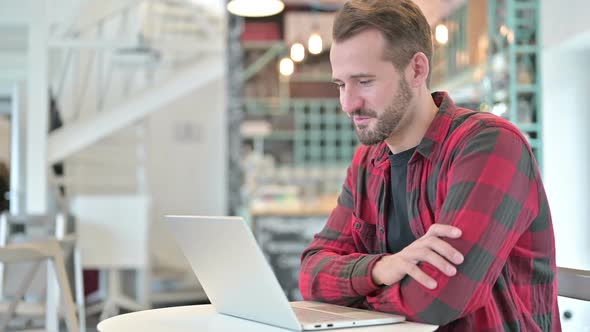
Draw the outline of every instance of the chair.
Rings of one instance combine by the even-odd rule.
[[[562,267],[558,267],[558,295],[561,296],[586,301],[590,301],[590,271],[573,269]]]
[[[79,249],[77,245],[77,238],[74,232],[67,232],[67,220],[64,215],[60,214],[55,218],[44,216],[13,216],[3,213],[0,217],[0,262],[3,263],[0,269],[0,288],[3,301],[9,300],[8,305],[3,307],[4,317],[0,325],[0,331],[4,331],[15,316],[40,317],[45,313],[45,329],[57,330],[59,316],[56,307],[61,296],[61,307],[68,331],[85,331],[85,312],[82,273]],[[27,301],[22,301],[26,292],[32,289],[33,281],[41,265],[44,261],[48,263],[48,274],[47,283],[41,282],[46,288],[44,289],[46,305],[31,303]],[[5,296],[6,276],[4,264],[9,264],[13,265],[12,269],[20,268],[19,280],[12,288],[17,291],[9,297]],[[73,256],[77,308],[73,305],[72,294],[65,264],[66,256],[71,252]],[[12,243],[12,228],[18,228],[25,231],[21,243]],[[23,274],[22,265],[14,263],[31,262]],[[41,228],[41,235],[37,234]],[[75,317],[78,310],[78,319]]]
[[[79,331],[79,328],[75,313],[76,310],[72,299],[70,287],[67,276],[64,263],[64,259],[61,247],[57,240],[47,240],[47,241],[18,244],[10,244],[0,247],[0,262],[6,263],[27,262],[35,262],[22,280],[15,297],[11,301],[0,326],[0,331],[5,331],[10,321],[15,314],[18,305],[32,281],[42,262],[47,261],[56,278],[61,293],[61,297],[64,309],[65,321],[69,331]],[[52,296],[47,296],[47,302],[53,301]],[[46,315],[52,315],[49,309]],[[47,317],[46,322],[54,318]],[[55,304],[48,304],[49,308]]]

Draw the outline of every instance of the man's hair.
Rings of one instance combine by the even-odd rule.
[[[424,15],[417,5],[410,0],[351,0],[346,2],[336,16],[333,26],[333,40],[338,43],[369,29],[376,29],[381,32],[387,42],[384,56],[386,60],[390,60],[399,71],[407,67],[414,55],[418,52],[424,52],[431,68],[432,56],[432,39],[430,27]],[[427,87],[430,84],[430,71],[427,80]]]

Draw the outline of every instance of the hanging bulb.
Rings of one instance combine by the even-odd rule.
[[[280,0],[258,0],[254,1],[248,0],[232,0],[227,4],[227,8],[229,12],[233,14],[238,16],[251,17],[260,17],[271,16],[280,13],[284,8],[284,3]]]
[[[308,49],[309,53],[314,54],[319,54],[322,52],[323,48],[322,40],[321,36],[317,33],[313,32],[310,36],[308,42]]]
[[[305,55],[305,50],[304,46],[300,43],[296,43],[291,46],[290,52],[290,56],[293,61],[298,62],[302,61],[304,59]]]
[[[449,35],[448,28],[443,24],[438,24],[435,29],[435,38],[437,42],[444,45],[448,42]]]
[[[289,76],[293,74],[294,70],[294,65],[293,61],[289,58],[282,58],[279,64],[279,70],[281,74],[285,76]]]

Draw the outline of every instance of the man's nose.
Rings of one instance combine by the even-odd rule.
[[[350,117],[352,113],[362,108],[363,106],[363,99],[351,89],[348,89],[341,92],[340,97],[341,106],[343,111]]]

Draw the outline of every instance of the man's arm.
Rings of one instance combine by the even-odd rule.
[[[319,300],[342,305],[361,306],[367,294],[380,288],[373,283],[370,272],[377,259],[383,255],[359,253],[353,240],[351,227],[353,215],[354,201],[351,188],[354,182],[352,178],[351,166],[348,170],[346,179],[336,207],[330,215],[324,228],[315,236],[313,242],[302,252],[302,261],[299,282],[299,287],[304,299],[309,300]]]
[[[437,224],[433,224],[428,230],[425,235],[416,240],[406,247],[401,252],[394,254],[385,256],[379,259],[374,266],[371,273],[374,282],[379,285],[391,285],[400,281],[407,275],[427,288],[432,289],[437,288],[437,282],[427,274],[420,268],[419,263],[423,262],[427,262],[449,276],[454,276],[457,271],[455,266],[463,262],[463,255],[444,240],[443,238],[455,239],[460,238],[462,233],[460,229],[451,225]]]
[[[489,300],[492,288],[505,264],[508,256],[518,240],[539,212],[539,202],[536,166],[529,149],[517,134],[506,128],[486,128],[472,137],[458,153],[447,175],[447,194],[443,205],[436,218],[436,223],[456,226],[462,230],[462,238],[445,240],[464,255],[464,262],[457,266],[457,273],[451,277],[443,273],[430,263],[424,262],[417,265],[437,283],[436,289],[428,289],[407,276],[402,281],[383,288],[367,297],[367,301],[373,308],[381,311],[401,313],[413,320],[443,325],[464,316],[480,307]]]
[[[353,192],[350,188],[356,185],[355,176],[350,170],[354,170],[355,160],[349,171],[337,204],[322,231],[316,235],[310,245],[302,254],[302,263],[299,281],[300,290],[305,300],[315,300],[350,306],[367,307],[365,297],[381,288],[382,280],[376,279],[373,273],[375,264],[383,261],[388,254],[367,254],[375,248],[367,249],[361,244],[355,244],[352,233],[352,226],[355,218],[353,213],[354,205]],[[415,260],[406,264],[398,264],[390,271],[384,274],[387,285],[401,280],[407,273],[423,282],[423,278],[429,278],[416,265],[418,261],[429,262],[439,268],[445,268],[439,263],[447,259],[451,261],[453,256],[459,255],[458,251],[438,238],[447,237],[456,238],[460,236],[460,230],[455,227],[447,225],[436,225],[429,230],[429,236],[415,242],[423,246],[412,252],[418,256]]]

